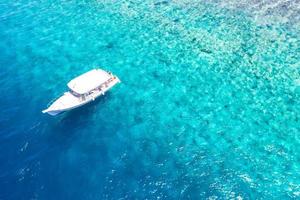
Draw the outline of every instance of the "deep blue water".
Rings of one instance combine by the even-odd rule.
[[[299,1],[274,1],[269,2],[249,1],[151,1],[103,0],[95,1],[21,0],[0,2],[0,199],[300,199],[300,20]],[[41,113],[48,103],[66,90],[66,83],[74,77],[95,67],[102,67],[117,75],[123,81],[103,97],[87,106],[55,117],[48,116]]]

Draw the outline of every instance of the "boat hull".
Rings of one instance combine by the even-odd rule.
[[[93,101],[97,98],[105,94],[106,90],[107,91],[115,85],[115,84],[120,83],[120,81],[116,76],[115,78],[112,82],[111,81],[107,87],[101,90],[94,91],[91,95],[87,96],[85,100],[79,100],[79,98],[74,96],[69,92],[66,92],[63,96],[58,99],[48,108],[42,111],[43,113],[47,113],[50,115],[54,116],[66,111],[69,111],[82,106],[89,103]],[[69,102],[67,104],[67,106],[62,106],[60,105],[65,104],[65,102]]]
[[[94,100],[87,100],[89,101],[85,101],[84,103],[76,105],[75,106],[63,109],[55,110],[48,110],[48,109],[41,111],[44,113],[48,113],[50,115],[55,116],[64,112],[72,110],[79,107],[84,106],[84,105],[89,103],[90,102]],[[99,94],[98,98],[100,96]]]
[[[47,113],[52,116],[55,116],[65,111],[47,111],[42,113]]]
[[[43,113],[47,113],[53,116],[57,115],[63,112],[69,111],[79,107],[84,106],[84,105],[89,103],[95,100],[97,100],[95,99],[101,96],[101,94],[100,94],[98,95],[94,98],[84,101],[72,106],[73,107],[63,108],[65,109],[51,110],[47,109],[42,111]]]

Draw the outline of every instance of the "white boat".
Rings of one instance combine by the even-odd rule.
[[[78,107],[82,106],[94,100],[98,97],[102,95],[111,88],[118,83],[120,83],[120,80],[110,72],[107,72],[101,69],[94,69],[87,72],[71,80],[67,85],[70,90],[66,92],[60,97],[56,100],[46,109],[41,112],[46,113],[54,116],[62,112],[71,110]]]

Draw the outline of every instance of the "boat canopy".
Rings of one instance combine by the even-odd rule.
[[[98,87],[107,81],[111,78],[111,75],[105,71],[100,69],[94,69],[92,70],[87,72],[77,77],[72,80],[67,84],[70,90],[71,90],[81,95],[89,92],[94,89]]]

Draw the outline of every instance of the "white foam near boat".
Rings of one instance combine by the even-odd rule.
[[[56,115],[62,112],[70,110],[84,105],[94,100],[98,97],[105,94],[106,90],[107,91],[115,85],[120,82],[119,78],[112,74],[101,69],[94,69],[87,72],[71,80],[67,85],[70,90],[66,92],[60,97],[56,100],[46,109],[41,112],[46,113],[52,115]]]

